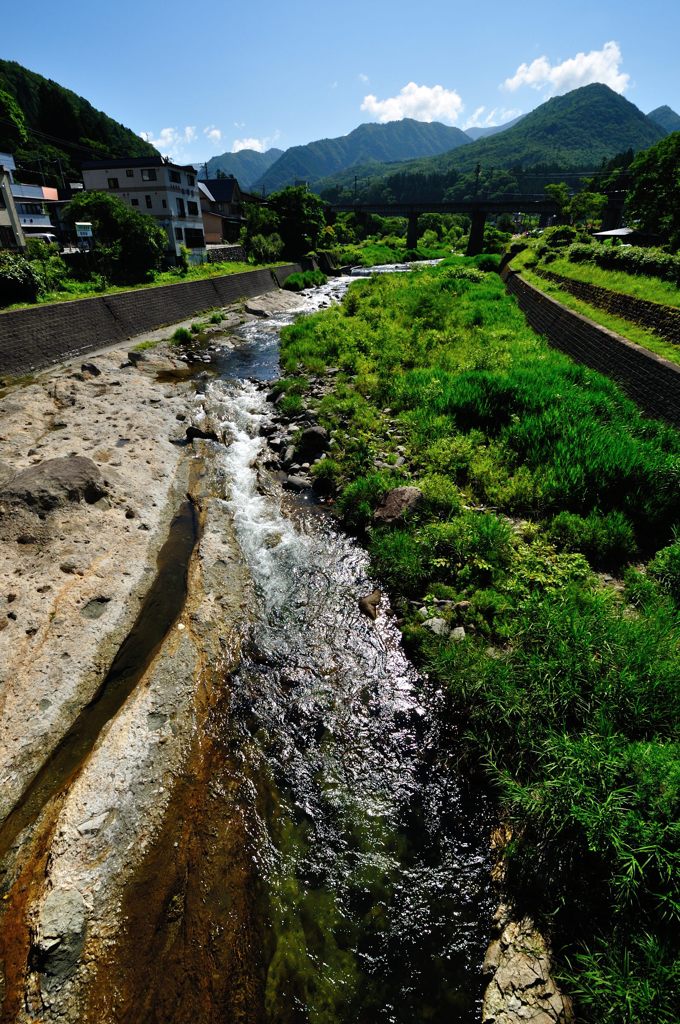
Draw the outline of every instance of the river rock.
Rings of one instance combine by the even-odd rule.
[[[22,504],[37,512],[46,512],[70,502],[85,501],[92,505],[107,494],[99,468],[91,459],[81,456],[67,456],[49,460],[23,470],[13,477],[0,493],[0,499],[12,504]]]
[[[359,610],[373,620],[377,619],[377,610],[382,597],[381,590],[375,589],[371,594],[361,597],[358,601]]]
[[[289,490],[300,492],[308,489],[311,487],[311,483],[309,479],[298,475],[288,475],[283,483],[283,487]]]
[[[301,463],[313,461],[326,451],[329,445],[329,435],[327,430],[321,426],[317,425],[306,428],[302,433],[296,447],[296,457]]]
[[[422,625],[429,630],[435,635],[441,637],[448,637],[451,633],[451,628],[445,619],[436,617],[426,620]]]
[[[77,964],[84,945],[86,930],[86,907],[82,894],[75,888],[58,888],[52,890],[46,898],[41,911],[36,941],[36,959],[40,967],[44,986],[49,990],[60,988],[70,976]]]
[[[210,430],[204,430],[192,425],[186,428],[186,434],[185,434],[187,441],[192,441],[196,439],[210,440],[219,443],[219,439],[214,431]]]
[[[527,1021],[533,1024],[571,1024],[573,1017],[571,1001],[560,993],[551,975],[551,957],[546,940],[536,929],[532,920],[528,916],[519,921],[507,921],[503,908],[496,918],[501,935],[492,942],[487,952],[483,967],[483,973],[493,975],[484,995],[482,1014],[482,1024],[514,1024],[518,1021]]]
[[[400,521],[416,509],[422,498],[422,492],[419,488],[412,486],[401,486],[388,491],[381,504],[374,513],[373,521],[377,523],[390,524]]]

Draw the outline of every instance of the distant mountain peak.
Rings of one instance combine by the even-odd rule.
[[[647,117],[669,134],[680,130],[680,116],[669,105],[662,105],[649,113]]]
[[[361,124],[344,136],[316,140],[305,145],[290,147],[262,176],[256,185],[271,192],[299,180],[313,183],[325,177],[358,165],[388,163],[420,157],[433,156],[470,143],[469,138],[460,129],[437,122],[423,122],[409,118],[383,123],[369,122]]]

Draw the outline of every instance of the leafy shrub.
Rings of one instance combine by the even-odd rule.
[[[662,589],[669,593],[676,604],[680,605],[680,539],[660,550],[648,566],[649,573],[657,579]]]
[[[431,474],[420,479],[417,483],[423,494],[423,512],[427,515],[442,517],[450,517],[458,514],[462,506],[460,492],[451,479],[443,474]]]
[[[567,258],[572,262],[592,262],[603,269],[616,270],[635,275],[653,276],[676,284],[680,282],[680,256],[667,253],[660,249],[629,246],[614,246],[602,244],[585,245],[581,244],[573,244],[566,251]]]
[[[44,280],[37,266],[23,255],[7,250],[0,250],[0,306],[23,302],[36,302],[39,295],[44,288]]]
[[[319,269],[294,273],[287,277],[283,285],[284,289],[295,292],[300,292],[308,288],[322,285],[327,282],[327,278]]]
[[[269,235],[257,234],[251,237],[247,244],[247,250],[250,257],[257,263],[266,263],[278,261],[281,257],[283,250],[283,242],[280,235],[275,232]]]
[[[617,566],[629,560],[635,556],[637,549],[633,527],[625,515],[617,509],[604,515],[594,509],[586,518],[569,512],[563,512],[554,517],[548,531],[550,537],[558,546],[568,551],[578,551],[587,556],[594,565]]]
[[[172,342],[178,345],[190,343],[193,341],[193,336],[191,331],[185,327],[180,327],[176,329],[171,338]]]
[[[376,472],[359,477],[345,487],[338,499],[337,506],[339,512],[347,526],[356,530],[364,529],[369,523],[374,510],[379,504],[384,496],[395,484],[395,478],[385,472]]]

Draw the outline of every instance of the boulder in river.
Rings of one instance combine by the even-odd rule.
[[[20,471],[5,485],[0,493],[0,499],[10,504],[21,504],[36,512],[48,512],[69,502],[78,502],[82,500],[92,505],[107,494],[99,468],[91,459],[81,456],[69,456],[48,460]]]
[[[377,610],[382,597],[381,590],[375,589],[372,593],[360,598],[358,602],[359,610],[373,620],[377,619]]]
[[[302,433],[296,447],[296,457],[300,463],[307,462],[312,462],[328,449],[329,443],[329,435],[327,430],[323,426],[316,425],[305,428]]]

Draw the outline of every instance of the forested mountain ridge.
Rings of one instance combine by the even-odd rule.
[[[259,178],[283,155],[284,151],[277,148],[272,148],[264,152],[251,149],[245,149],[234,153],[228,152],[212,157],[206,163],[208,179],[217,177],[219,172],[236,177],[241,188],[247,191],[251,190]]]
[[[512,184],[518,170],[539,167],[552,170],[593,169],[625,150],[641,151],[659,141],[667,133],[634,105],[605,85],[592,84],[547,101],[506,130],[442,155],[406,162],[386,168],[362,169],[369,181],[363,183],[364,192],[387,190],[397,198],[406,198],[406,193],[426,187],[434,191],[427,198],[442,198],[445,192],[463,179],[468,189],[479,165],[482,183],[492,175],[494,193],[517,190]],[[352,187],[352,176],[339,174],[328,180],[317,183],[319,190],[330,198],[346,197]]]
[[[85,98],[13,61],[0,60],[0,151],[12,153],[20,170],[17,176],[24,181],[42,181],[43,174],[46,184],[58,184],[80,178],[80,165],[83,160],[110,157],[158,155],[158,151],[134,132],[93,107]]]
[[[428,123],[407,118],[383,124],[367,123],[359,126],[347,135],[338,138],[317,140],[306,145],[291,147],[262,175],[256,185],[270,192],[301,179],[312,184],[322,178],[359,164],[374,163],[378,164],[434,155],[450,151],[457,147],[471,145],[469,137],[459,129],[436,122]]]
[[[663,105],[650,112],[647,117],[669,134],[676,131],[680,130],[680,116],[669,105]]]

